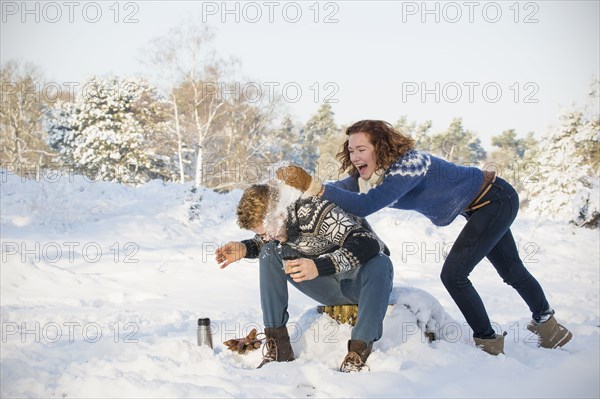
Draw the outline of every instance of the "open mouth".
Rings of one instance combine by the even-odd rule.
[[[355,165],[357,169],[361,174],[367,169],[367,165],[366,164],[362,164],[360,165]]]

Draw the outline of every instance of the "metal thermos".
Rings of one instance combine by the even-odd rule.
[[[211,331],[210,322],[210,318],[198,318],[197,338],[197,342],[198,346],[207,346],[213,348]]]

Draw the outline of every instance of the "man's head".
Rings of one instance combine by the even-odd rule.
[[[275,186],[264,184],[254,184],[245,189],[239,202],[237,208],[237,223],[241,228],[253,231],[266,241],[270,240],[274,238],[284,240],[285,226],[285,218],[286,214],[281,215],[276,212],[275,207],[279,198],[279,189]]]
[[[250,230],[263,223],[268,210],[270,199],[272,194],[275,190],[274,187],[264,184],[254,184],[245,189],[239,202],[237,208],[237,224],[244,229]]]

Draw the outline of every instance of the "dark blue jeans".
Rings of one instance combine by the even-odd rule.
[[[441,280],[462,313],[473,332],[473,337],[484,338],[490,337],[495,334],[481,298],[473,286],[468,277],[476,265],[486,256],[505,282],[516,290],[532,311],[532,318],[539,321],[542,315],[551,310],[541,286],[525,267],[519,256],[515,242],[510,230],[510,226],[517,215],[519,204],[518,196],[514,188],[501,178],[497,178],[482,201],[490,200],[490,203],[474,211],[462,214],[469,220],[456,240],[446,259],[441,272]]]
[[[388,256],[381,254],[373,257],[363,265],[348,271],[329,276],[320,276],[312,280],[297,283],[283,272],[281,254],[275,249],[278,244],[271,242],[263,246],[259,257],[260,273],[260,292],[264,323],[265,327],[272,328],[283,326],[287,323],[289,317],[288,310],[288,282],[309,297],[324,305],[335,305],[358,304],[358,315],[356,324],[351,333],[351,338],[369,343],[381,339],[383,332],[383,321],[386,313],[393,282],[393,266]]]

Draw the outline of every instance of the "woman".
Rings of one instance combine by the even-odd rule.
[[[282,167],[277,172],[278,178],[310,195],[319,195],[349,212],[364,217],[386,207],[416,211],[427,217],[437,226],[449,225],[459,214],[467,218],[467,223],[457,238],[444,263],[441,274],[441,280],[472,329],[476,345],[492,355],[503,353],[504,335],[495,334],[481,298],[467,277],[484,256],[491,262],[505,282],[517,290],[532,312],[532,321],[527,328],[539,336],[539,347],[554,348],[565,345],[572,337],[571,332],[557,322],[539,283],[527,270],[519,257],[510,227],[517,214],[519,205],[518,195],[511,185],[491,172],[472,167],[458,165],[414,149],[414,141],[398,132],[387,122],[375,120],[364,120],[351,125],[346,132],[348,137],[337,157],[342,163],[340,170],[351,176],[335,185],[322,185],[297,166]]]

